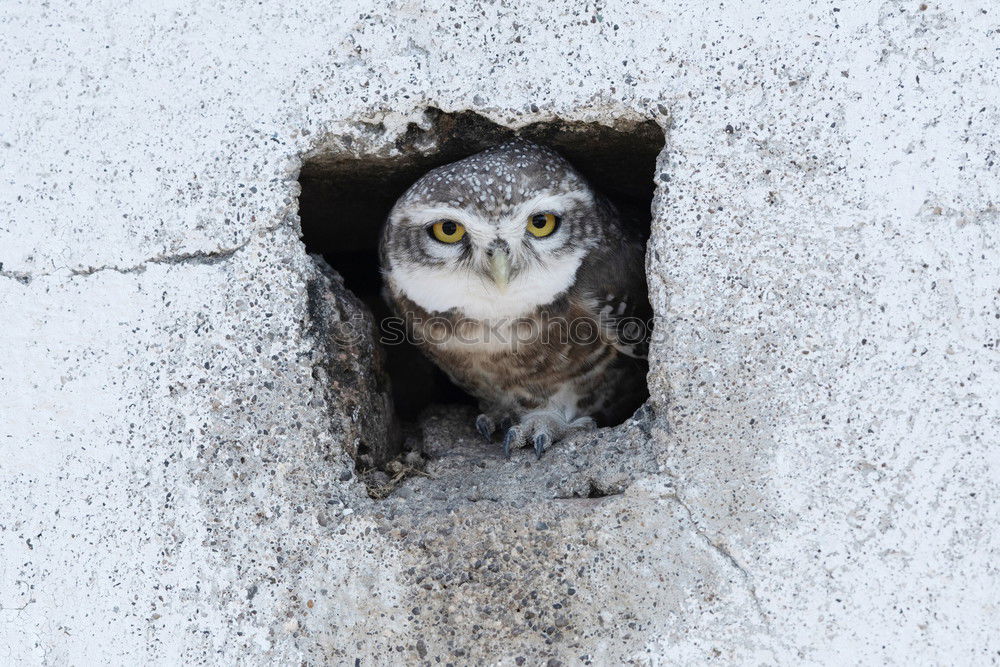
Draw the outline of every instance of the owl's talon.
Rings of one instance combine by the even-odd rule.
[[[533,442],[537,460],[541,458],[543,453],[551,442],[551,437],[545,432],[535,435]]]
[[[507,459],[510,459],[511,453],[511,447],[518,439],[520,435],[516,427],[512,427],[507,430],[504,438],[502,447],[504,455]]]
[[[477,430],[485,439],[488,443],[492,438],[492,436],[496,429],[494,422],[487,414],[480,414],[476,419],[475,425]]]
[[[513,422],[512,417],[506,416],[500,419],[499,426],[499,431],[506,433],[513,426]]]

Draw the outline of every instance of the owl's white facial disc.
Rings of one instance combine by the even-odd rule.
[[[554,301],[577,283],[577,273],[589,252],[607,238],[605,206],[570,163],[550,149],[523,141],[514,141],[428,172],[397,201],[383,229],[382,246],[383,272],[394,298],[404,297],[429,313],[454,313],[475,319],[492,320],[525,316]]]
[[[521,317],[554,300],[574,283],[577,272],[587,247],[567,247],[566,239],[558,236],[568,230],[559,229],[549,237],[538,238],[528,233],[526,226],[533,214],[548,212],[564,217],[565,211],[591,203],[587,193],[538,194],[512,208],[505,216],[490,219],[475,211],[438,204],[408,209],[405,226],[426,229],[437,220],[451,220],[464,226],[466,235],[462,243],[442,243],[427,235],[421,250],[421,262],[408,254],[394,257],[386,277],[395,288],[421,308],[430,312],[457,311],[466,317],[488,320]],[[511,272],[508,284],[499,286],[490,276],[490,249],[500,244],[509,249]]]
[[[388,277],[406,297],[428,312],[445,312],[453,309],[470,318],[488,320],[500,320],[528,315],[538,307],[550,303],[572,285],[583,255],[581,250],[563,256],[546,267],[532,266],[513,277],[505,289],[501,290],[480,273],[466,269],[444,272],[437,268],[410,264],[394,268]]]

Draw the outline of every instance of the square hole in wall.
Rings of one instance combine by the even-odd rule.
[[[376,150],[366,156],[359,150],[318,152],[305,161],[301,169],[299,209],[303,241],[309,253],[321,255],[344,279],[345,285],[371,309],[377,323],[391,315],[381,296],[378,245],[381,227],[395,201],[427,171],[519,137],[553,148],[574,165],[598,191],[604,194],[645,239],[649,234],[656,159],[664,144],[663,130],[652,121],[604,124],[558,121],[537,123],[515,130],[497,124],[473,112],[446,113],[430,108],[422,125],[413,124],[386,149]],[[390,345],[384,350],[396,412],[403,423],[413,422],[424,409],[433,404],[476,403],[410,344]],[[376,139],[385,129],[376,125],[367,129]]]

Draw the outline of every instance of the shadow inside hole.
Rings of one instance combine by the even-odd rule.
[[[516,131],[497,124],[471,111],[447,114],[433,108],[427,111],[427,130],[413,123],[396,142],[397,154],[354,155],[346,152],[318,154],[305,162],[301,170],[299,208],[304,245],[309,253],[319,254],[343,276],[346,286],[369,307],[378,323],[392,314],[381,296],[378,250],[379,231],[393,204],[405,190],[428,171],[518,137],[552,147],[570,161],[589,180],[592,186],[610,199],[645,238],[649,234],[656,159],[664,144],[663,132],[653,121],[620,123],[612,128],[601,124],[559,121],[534,123]],[[430,404],[467,403],[476,402],[453,384],[411,344],[386,346],[386,366],[391,380],[395,410],[402,421],[411,422]]]

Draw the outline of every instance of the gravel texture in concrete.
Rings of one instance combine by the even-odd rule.
[[[1000,659],[1000,452],[1000,168],[998,160],[1000,10],[990,2],[552,2],[208,3],[7,2],[0,13],[0,507],[0,661],[23,664],[360,663],[886,663],[989,664]],[[667,141],[658,161],[647,269],[657,320],[647,404],[629,423],[559,443],[539,462],[523,450],[508,461],[474,435],[467,406],[435,406],[409,431],[396,431],[372,341],[336,337],[362,308],[302,245],[297,213],[298,173],[304,159],[394,159],[411,124],[428,126],[428,108],[474,112],[514,130],[541,121],[658,124]],[[354,457],[392,458],[396,467],[360,473]]]

